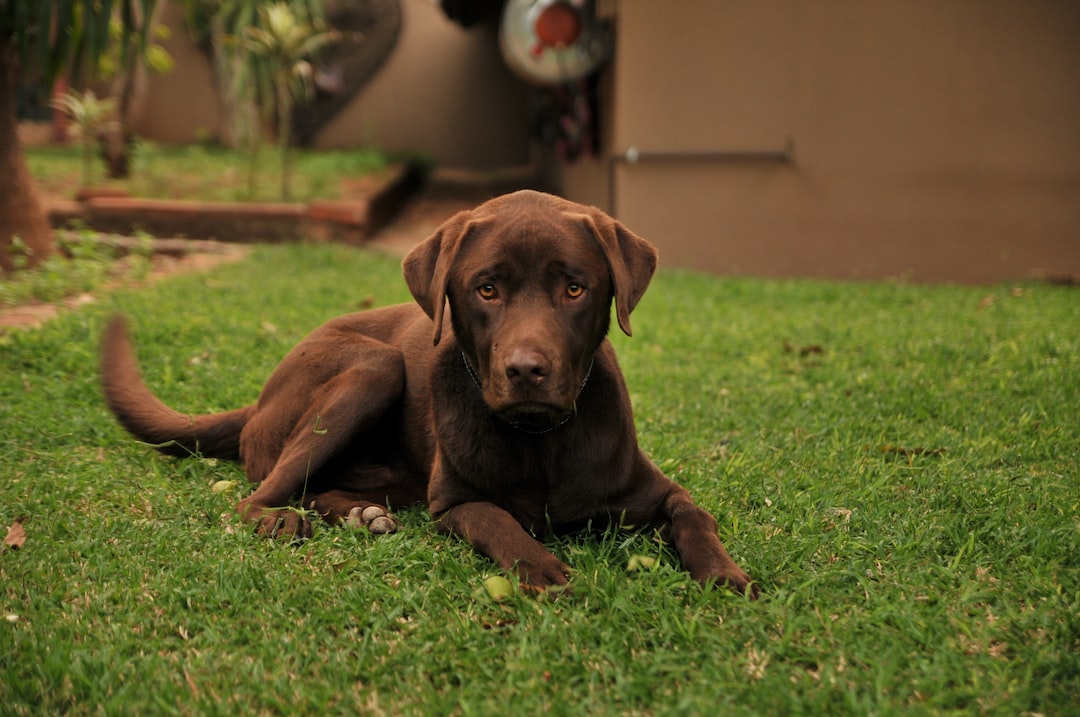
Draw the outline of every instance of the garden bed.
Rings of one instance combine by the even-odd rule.
[[[307,202],[219,201],[131,197],[112,188],[101,193],[83,192],[81,201],[51,200],[48,205],[50,220],[55,227],[67,226],[76,221],[96,231],[119,234],[148,233],[156,236],[179,237],[246,243],[259,242],[283,242],[307,239],[361,243],[393,218],[400,207],[423,183],[423,171],[416,164],[404,163],[395,165],[347,184],[341,199],[313,199]]]

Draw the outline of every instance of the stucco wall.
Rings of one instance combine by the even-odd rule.
[[[485,168],[529,163],[529,120],[530,103],[528,87],[512,75],[501,60],[494,26],[463,29],[450,21],[431,0],[402,0],[403,30],[393,55],[360,95],[324,129],[315,145],[322,147],[346,147],[360,139],[386,150],[420,150],[451,167]]]
[[[213,84],[213,69],[207,56],[198,48],[184,29],[184,13],[180,3],[169,0],[163,0],[159,22],[169,28],[169,37],[161,42],[174,61],[174,69],[167,73],[149,75],[143,92],[137,131],[140,136],[158,142],[169,144],[180,144],[219,136],[221,129],[221,105]]]
[[[363,91],[319,133],[314,144],[322,149],[372,145],[384,150],[422,152],[444,166],[468,168],[488,168],[529,163],[529,90],[506,69],[500,58],[494,26],[465,30],[449,21],[431,0],[401,0],[403,27],[394,52]],[[214,91],[210,64],[183,31],[183,14],[178,4],[168,0],[162,18],[174,31],[165,45],[176,61],[176,71],[149,79],[140,134],[156,141],[180,144],[220,132],[220,103]]]
[[[677,5],[644,0],[617,1],[617,36],[607,149],[616,154],[636,146],[644,160],[636,164],[600,162],[562,169],[566,193],[594,201],[601,196],[622,220],[660,246],[664,263],[742,274],[853,277],[908,276],[918,280],[984,281],[1025,276],[1040,271],[1080,274],[1080,45],[1080,4],[1061,1],[958,0],[939,2],[836,0],[825,5],[789,0],[745,4],[723,0],[681,0]],[[790,139],[795,149],[791,163],[701,157],[646,159],[652,153],[702,153],[780,151]]]

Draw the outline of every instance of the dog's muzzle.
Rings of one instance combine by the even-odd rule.
[[[560,427],[572,419],[577,414],[576,401],[569,410],[547,404],[529,402],[505,408],[496,412],[499,417],[514,428],[527,433],[537,434],[546,433]]]
[[[526,433],[539,434],[550,432],[569,422],[577,413],[577,399],[584,388],[591,374],[593,364],[591,360],[575,395],[568,408],[542,401],[527,398],[522,400],[505,403],[499,406],[488,404],[499,418],[511,426]],[[477,371],[473,367],[467,356],[462,352],[462,360],[470,376],[482,395],[486,394],[483,383]]]

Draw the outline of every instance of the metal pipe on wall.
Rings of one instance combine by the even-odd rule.
[[[774,150],[723,150],[701,151],[657,151],[641,150],[632,145],[623,152],[610,155],[608,163],[608,213],[616,217],[615,168],[618,164],[634,165],[639,163],[668,162],[737,163],[794,164],[794,138],[788,137],[782,149]]]

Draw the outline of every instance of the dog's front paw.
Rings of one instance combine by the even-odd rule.
[[[304,540],[313,536],[313,529],[310,519],[303,512],[288,508],[278,508],[264,507],[242,502],[237,507],[237,511],[245,522],[254,524],[257,534],[262,537],[284,540]]]
[[[567,585],[570,577],[570,568],[552,555],[549,555],[528,560],[517,560],[512,568],[518,576],[523,588],[544,591],[554,588],[559,588]]]
[[[725,571],[720,570],[701,576],[693,576],[705,586],[715,585],[724,587],[738,594],[745,595],[751,599],[757,599],[760,595],[760,588],[747,573],[736,567]]]
[[[345,526],[356,529],[367,528],[371,533],[379,535],[388,534],[397,532],[399,526],[396,520],[390,515],[386,509],[376,505],[369,505],[365,507],[357,506],[350,510],[345,520]]]
[[[307,517],[296,511],[287,508],[266,511],[258,520],[256,529],[258,534],[263,537],[289,541],[294,540],[305,540],[313,536],[313,530],[311,522]]]

